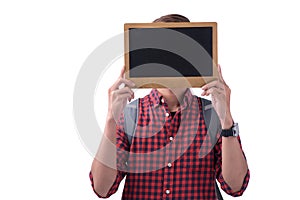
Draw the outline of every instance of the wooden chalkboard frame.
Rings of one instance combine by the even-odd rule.
[[[171,22],[165,23],[162,22],[158,23],[124,23],[124,47],[125,53],[124,51],[125,63],[125,78],[129,79],[135,83],[137,88],[164,88],[189,87],[187,88],[194,87],[200,87],[207,83],[217,79],[218,75],[217,66],[218,62],[217,53],[217,23],[215,22]],[[130,77],[129,69],[130,69],[129,62],[130,64],[129,57],[129,29],[134,28],[183,28],[186,27],[212,27],[212,54],[213,72],[213,76],[204,76],[182,77]]]

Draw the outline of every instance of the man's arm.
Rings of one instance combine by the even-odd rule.
[[[93,177],[93,186],[96,193],[102,196],[106,196],[108,192],[113,184],[115,180],[117,175],[116,158],[116,150],[115,146],[116,142],[115,136],[116,130],[116,123],[114,119],[107,119],[107,120],[103,137],[99,146],[98,152],[93,161],[91,169],[91,173]],[[109,165],[110,167],[106,166]],[[107,163],[105,164],[102,163]]]
[[[222,173],[223,177],[226,182],[231,188],[233,192],[236,192],[240,190],[243,185],[246,174],[247,174],[248,168],[246,160],[237,137],[223,137],[222,140]]]
[[[124,79],[124,67],[119,78],[110,88],[108,92],[108,111],[104,133],[102,138],[96,155],[93,161],[91,169],[92,182],[94,191],[99,195],[97,196],[105,197],[107,196],[116,179],[118,175],[117,164],[117,158],[116,160],[117,153],[116,144],[117,122],[120,117],[123,110],[127,102],[134,98],[133,91],[129,88],[135,85],[134,83],[128,80]],[[126,87],[119,89],[119,88],[122,83]]]
[[[222,161],[223,160],[222,158],[224,155],[222,151],[223,151],[222,145],[223,139],[224,137],[220,137],[217,144],[216,144],[214,148],[215,158],[216,163],[215,164],[216,173],[216,177],[220,183],[223,190],[224,191],[228,194],[235,197],[240,196],[243,194],[247,187],[249,182],[250,176],[250,172],[248,169],[244,177],[241,177],[241,186],[239,186],[236,188],[235,189],[233,183],[227,183],[230,182],[227,178],[226,181],[223,175],[223,171],[222,171],[224,167]],[[237,136],[236,138],[239,144],[240,149],[242,150],[241,139],[240,141],[240,136]],[[236,177],[239,175],[231,175]],[[243,150],[242,153],[244,155]]]
[[[222,137],[222,174],[225,181],[230,187],[233,192],[239,191],[243,185],[246,174],[247,176],[248,168],[247,163],[240,144],[237,137]],[[228,129],[232,127],[233,121],[230,110],[230,98],[231,90],[225,82],[222,76],[220,65],[218,65],[219,79],[215,81],[211,82],[207,84],[202,87],[203,91],[202,96],[212,95],[212,104],[218,115],[221,123],[222,129]]]
[[[240,144],[237,137],[230,136],[232,137],[222,137],[222,173],[223,177],[226,182],[231,188],[233,192],[236,192],[240,190],[243,185],[244,180],[247,173],[248,169],[247,163]],[[233,124],[233,120],[230,111],[228,111],[227,114],[224,119],[221,119],[222,130],[223,129],[229,129],[231,128]]]

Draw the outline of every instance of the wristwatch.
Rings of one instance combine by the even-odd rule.
[[[232,137],[237,137],[239,134],[239,130],[238,123],[234,123],[232,127],[229,129],[222,129],[221,134],[221,136],[225,137],[234,136]]]

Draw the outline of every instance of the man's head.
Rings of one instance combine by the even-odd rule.
[[[170,14],[162,16],[161,17],[153,21],[154,22],[190,22],[190,20],[186,17],[182,15],[176,14]]]
[[[160,16],[162,17],[158,18],[152,22],[158,23],[163,22],[190,22],[190,20],[186,17],[182,15],[176,14],[167,14],[169,15]],[[158,88],[158,91],[162,94],[168,96],[170,96],[170,92],[176,95],[177,99],[180,100],[186,90],[186,88],[171,88],[173,89],[167,88]]]
[[[186,17],[182,15],[176,14],[168,14],[170,15],[165,15],[160,17],[153,21],[153,22],[157,23],[156,22],[160,23],[161,22],[190,22],[190,20]],[[167,88],[158,88],[158,91],[161,93],[166,95],[170,93],[175,93],[176,96],[182,96],[183,94],[186,90],[186,88],[171,88],[173,89]]]

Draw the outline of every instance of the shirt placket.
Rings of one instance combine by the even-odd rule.
[[[165,108],[165,131],[164,129],[165,137],[165,145],[167,145],[165,153],[165,159],[166,167],[162,170],[164,170],[163,193],[163,198],[161,199],[172,199],[173,193],[174,192],[172,187],[175,173],[174,172],[174,161],[170,160],[173,158],[172,154],[174,154],[174,147],[172,143],[175,137],[174,124],[174,120],[172,120],[172,118],[171,114],[168,109],[169,108]],[[175,115],[174,118],[175,120]]]

